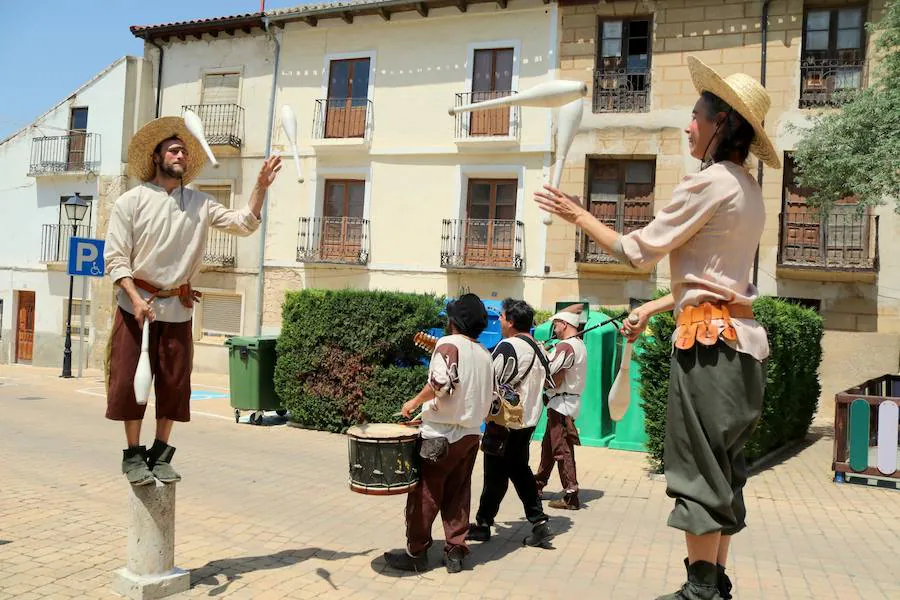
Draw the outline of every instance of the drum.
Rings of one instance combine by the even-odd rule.
[[[419,431],[417,427],[395,424],[370,424],[350,427],[347,431],[349,460],[349,484],[352,491],[368,495],[391,495],[407,493],[419,482]]]

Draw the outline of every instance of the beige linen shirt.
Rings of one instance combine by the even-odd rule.
[[[200,269],[205,251],[209,226],[239,236],[247,236],[256,231],[260,223],[247,206],[239,210],[225,208],[208,194],[187,188],[177,188],[170,194],[152,183],[146,182],[126,192],[116,200],[111,213],[104,251],[106,271],[114,282],[125,277],[141,279],[160,289],[169,290],[191,282]],[[192,309],[186,307],[175,297],[154,299],[153,308],[157,321],[170,322],[186,322],[192,318]],[[123,289],[117,288],[118,305],[130,314],[134,312],[130,299]],[[138,288],[138,293],[146,300],[150,293]]]
[[[613,251],[636,268],[654,264],[668,254],[670,258],[671,283],[676,315],[686,306],[700,304],[707,301],[751,305],[759,293],[749,280],[755,253],[765,224],[765,209],[760,186],[745,168],[730,162],[719,162],[698,173],[685,176],[673,193],[672,199],[647,226],[620,237]],[[751,355],[761,361],[770,355],[766,330],[754,320],[732,318],[737,335],[736,342],[726,342],[737,350]]]

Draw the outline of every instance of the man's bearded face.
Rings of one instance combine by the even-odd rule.
[[[171,178],[180,179],[184,176],[187,160],[187,149],[181,140],[174,138],[163,142],[162,143],[155,159],[159,171]]]

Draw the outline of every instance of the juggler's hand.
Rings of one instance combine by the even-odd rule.
[[[579,197],[566,194],[555,188],[546,184],[542,187],[547,191],[541,191],[535,192],[534,199],[542,210],[559,216],[567,222],[574,223],[578,217],[587,212],[583,206]]]
[[[265,160],[260,170],[257,181],[257,185],[260,190],[265,190],[272,184],[281,168],[281,157],[276,155]]]

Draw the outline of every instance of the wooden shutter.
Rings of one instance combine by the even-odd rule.
[[[204,80],[202,104],[238,104],[238,98],[240,78],[240,73],[218,73],[214,74],[205,74]]]
[[[242,299],[241,295],[210,293],[203,293],[202,302],[202,334],[207,335],[237,335],[241,334]]]
[[[225,207],[230,209],[231,201],[231,184],[217,184],[215,185],[198,185],[197,190],[208,194]]]

